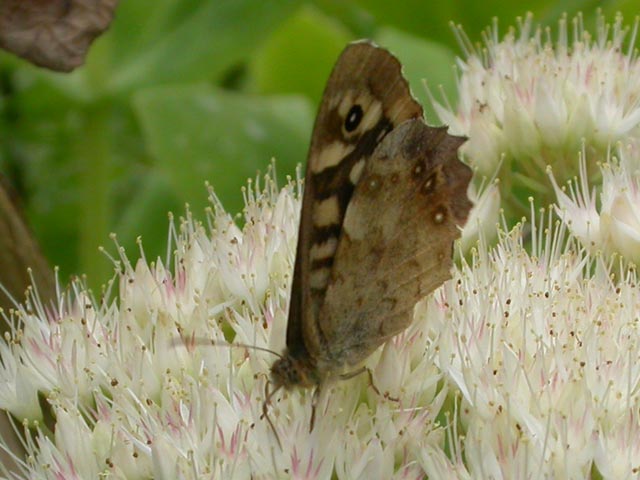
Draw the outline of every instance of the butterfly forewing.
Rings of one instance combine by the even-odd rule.
[[[310,356],[315,359],[323,356],[325,342],[318,328],[318,316],[324,302],[327,286],[334,267],[335,255],[341,237],[343,220],[355,188],[368,161],[382,138],[407,119],[422,118],[422,108],[411,96],[408,84],[401,74],[401,65],[392,54],[367,42],[358,42],[348,46],[338,60],[327,83],[314,128],[309,152],[292,289],[287,331],[287,346],[290,354],[295,357]]]

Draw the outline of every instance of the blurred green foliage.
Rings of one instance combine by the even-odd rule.
[[[21,194],[30,223],[52,264],[60,265],[63,280],[73,273],[87,273],[91,285],[106,281],[113,266],[97,249],[100,244],[114,251],[108,232],[116,232],[130,259],[139,256],[135,238],[141,235],[147,258],[166,255],[167,211],[182,214],[186,201],[200,219],[207,204],[205,181],[210,182],[228,210],[238,212],[242,207],[241,186],[276,157],[279,176],[293,175],[296,164],[304,162],[315,110],[333,63],[347,42],[367,36],[399,55],[416,96],[427,106],[427,120],[436,121],[428,105],[422,78],[436,93],[440,85],[455,105],[455,57],[461,53],[449,23],[461,24],[471,41],[478,42],[485,27],[497,17],[502,33],[529,10],[537,22],[554,26],[559,14],[582,11],[589,26],[600,2],[573,0],[555,1],[526,0],[519,2],[456,0],[447,2],[366,0],[318,0],[310,3],[297,0],[136,0],[121,2],[110,30],[94,44],[84,67],[71,74],[56,74],[38,69],[5,53],[0,53],[0,168]],[[606,2],[605,15],[621,10],[630,23],[638,11],[633,1]]]

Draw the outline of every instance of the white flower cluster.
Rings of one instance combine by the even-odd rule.
[[[612,274],[625,271],[613,269],[605,259],[576,248],[563,237],[564,225],[557,222],[544,230],[531,231],[534,240],[531,254],[524,248],[521,227],[517,227],[493,249],[481,246],[470,265],[466,263],[436,298],[444,313],[430,316],[429,321],[437,335],[439,350],[438,364],[453,390],[457,390],[462,398],[459,410],[465,436],[459,444],[464,453],[466,478],[591,478],[595,470],[605,479],[636,478],[640,465],[640,339],[640,292],[635,271],[623,273],[623,278]],[[462,468],[459,463],[442,461],[445,466],[434,478],[449,478],[444,473]]]
[[[195,478],[330,478],[332,473],[342,478],[394,477],[423,471],[419,460],[426,448],[442,448],[444,436],[435,419],[447,395],[434,361],[435,351],[424,331],[428,323],[419,322],[370,359],[376,387],[393,399],[375,393],[365,375],[329,386],[319,399],[314,430],[310,432],[312,392],[283,392],[274,396],[266,409],[277,434],[262,415],[269,368],[276,356],[249,346],[283,351],[285,337],[287,300],[295,246],[299,203],[292,184],[279,192],[270,181],[264,192],[248,194],[244,229],[239,229],[218,205],[210,219],[210,232],[191,218],[183,220],[176,238],[174,271],[142,260],[133,268],[123,254],[117,301],[96,304],[79,287],[62,296],[54,313],[34,302],[13,318],[14,330],[0,345],[2,359],[0,405],[30,428],[28,462],[22,462],[24,478]],[[250,347],[230,347],[227,338]]]
[[[497,24],[488,32],[482,49],[473,47],[459,29],[459,36],[468,58],[459,62],[460,75],[458,80],[459,102],[456,110],[433,101],[441,120],[450,126],[451,133],[470,137],[462,148],[464,156],[475,168],[477,178],[498,178],[489,188],[485,188],[462,239],[469,245],[477,238],[475,228],[488,236],[495,227],[498,208],[504,208],[510,222],[518,220],[528,210],[527,198],[532,195],[538,204],[545,205],[556,201],[573,233],[591,249],[620,254],[634,263],[640,259],[640,224],[638,210],[638,188],[640,173],[640,65],[634,49],[639,24],[637,19],[632,29],[626,28],[620,15],[611,26],[599,15],[594,37],[584,29],[581,16],[574,19],[572,31],[565,17],[560,21],[556,41],[552,40],[550,30],[535,29],[531,15],[519,22],[519,31],[511,29],[503,40],[499,40]],[[567,196],[557,185],[578,176],[579,154],[583,162],[580,184],[573,188],[574,195]],[[603,190],[598,198],[592,190],[601,181]],[[611,163],[612,151],[620,151],[617,161]],[[551,182],[546,172],[553,170]]]
[[[266,381],[273,354],[247,347],[225,347],[227,340],[281,351],[285,338],[287,296],[296,232],[298,202],[291,185],[278,192],[270,183],[263,193],[249,195],[244,228],[240,229],[217,207],[209,231],[189,217],[174,234],[176,251],[173,271],[141,260],[134,268],[123,259],[118,301],[96,304],[77,287],[62,298],[55,312],[35,303],[22,309],[12,334],[1,343],[0,405],[30,428],[28,461],[22,463],[24,478],[247,478],[459,478],[587,478],[594,467],[607,479],[627,478],[640,466],[640,384],[640,294],[634,272],[615,281],[611,269],[599,256],[571,249],[562,224],[533,228],[533,254],[526,253],[520,226],[501,238],[495,249],[481,244],[472,261],[455,270],[453,279],[417,307],[414,324],[368,359],[376,387],[387,395],[374,393],[365,375],[332,384],[320,395],[314,429],[309,433],[312,393],[307,391],[281,392],[266,406],[278,438],[263,415]]]
[[[519,33],[511,29],[503,40],[499,39],[497,26],[487,33],[483,50],[476,49],[459,33],[466,48],[467,59],[459,62],[460,76],[458,82],[459,104],[455,112],[435,102],[441,121],[450,126],[451,133],[469,136],[469,140],[462,148],[468,159],[482,175],[492,176],[504,155],[507,163],[515,161],[523,174],[529,174],[531,183],[538,180],[548,164],[568,163],[569,173],[574,170],[575,156],[585,138],[592,147],[603,150],[631,135],[638,135],[640,122],[640,65],[633,50],[638,24],[634,28],[629,39],[631,46],[624,52],[624,42],[628,32],[619,16],[611,29],[600,16],[595,40],[583,27],[581,17],[575,18],[572,36],[565,19],[560,21],[557,41],[553,41],[549,30],[534,29],[532,15],[519,23]]]

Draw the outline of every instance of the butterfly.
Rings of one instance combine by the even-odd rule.
[[[446,127],[431,127],[424,124],[422,107],[412,96],[398,59],[386,50],[364,40],[348,45],[339,58],[327,82],[313,131],[308,155],[294,272],[291,289],[285,352],[271,365],[270,380],[275,388],[267,398],[280,388],[320,388],[327,381],[353,369],[386,341],[410,326],[416,303],[450,278],[453,244],[465,222],[472,204],[466,194],[472,171],[457,158],[457,150],[466,139],[449,135]]]

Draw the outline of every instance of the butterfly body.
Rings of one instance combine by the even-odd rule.
[[[465,139],[446,134],[446,128],[428,127],[422,119],[422,109],[412,96],[397,59],[387,51],[365,42],[358,42],[348,46],[340,57],[328,81],[315,125],[309,152],[287,330],[287,349],[271,368],[271,379],[276,388],[314,387],[360,363],[388,339],[405,329],[412,321],[414,304],[450,277],[452,245],[472,206],[465,193],[471,176],[471,170],[457,159],[457,149]]]

